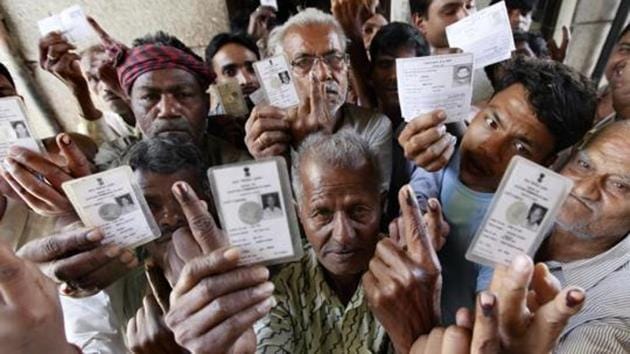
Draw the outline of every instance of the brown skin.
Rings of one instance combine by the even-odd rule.
[[[618,63],[614,68],[610,83],[611,87],[610,87],[612,99],[612,104],[615,111],[622,119],[630,119],[630,58],[629,58]]]
[[[605,71],[605,77],[610,82],[615,74],[615,67],[618,67],[623,61],[630,60],[630,31],[623,36],[619,40],[615,46],[609,58]],[[615,108],[613,106],[613,98],[610,86],[599,99],[597,111],[597,116],[598,120],[602,119],[615,112]]]
[[[555,157],[553,152],[555,145],[555,139],[546,126],[537,119],[533,109],[527,101],[527,92],[521,84],[515,84],[497,93],[491,100],[488,107],[478,113],[471,123],[461,142],[460,148],[461,158],[459,179],[471,189],[482,192],[494,192],[498,185],[512,157],[518,154],[535,162],[546,165],[552,162]]]
[[[2,75],[0,75],[0,98],[4,97],[17,96],[17,93],[15,88],[11,83],[8,78]]]
[[[139,309],[134,317],[130,319],[127,325],[126,336],[128,348],[133,354],[166,354],[187,353],[184,349],[177,345],[172,332],[166,325],[163,318],[164,314],[152,293],[145,296],[143,300],[143,306]]]
[[[209,108],[209,99],[203,88],[193,74],[181,69],[162,69],[145,73],[138,77],[133,84],[130,95],[131,99],[131,106],[137,121],[137,125],[143,134],[148,138],[159,135],[182,138],[191,141],[199,146],[203,143],[207,125],[207,116]]]
[[[439,49],[448,48],[448,42],[446,36],[445,28],[449,25],[454,23],[470,15],[475,8],[474,1],[468,0],[433,0],[429,6],[427,13],[423,15],[413,14],[412,19],[414,24],[422,33],[433,48]]]
[[[517,30],[528,32],[531,25],[532,19],[532,11],[525,13],[519,9],[508,9],[508,14],[511,27],[513,31],[519,31]]]
[[[397,89],[397,81],[395,60],[399,58],[409,58],[417,56],[413,47],[404,46],[396,49],[393,53],[380,53],[373,60],[372,68],[370,78],[370,83],[376,95],[378,104],[379,111],[389,117],[392,122],[393,126],[397,126],[402,120]]]
[[[243,94],[247,96],[259,88],[260,86],[252,64],[258,60],[256,54],[247,48],[237,43],[228,43],[221,47],[211,59],[211,65],[213,70],[217,76],[217,83],[222,83],[227,81],[236,79],[241,87]]]
[[[593,257],[606,251],[623,239],[630,231],[630,158],[630,143],[627,138],[630,128],[627,120],[610,126],[602,132],[583,150],[578,152],[562,170],[562,174],[572,179],[575,184],[572,191],[557,217],[556,227],[539,254],[543,260],[553,259],[564,263]]]
[[[368,50],[372,40],[378,31],[389,22],[387,20],[383,15],[379,14],[375,14],[365,22],[362,27],[362,36],[364,45],[367,51]]]
[[[329,172],[332,168],[307,157],[302,157],[303,164],[299,172],[303,187],[303,195],[300,201],[299,216],[306,236],[326,274],[328,283],[345,305],[354,293],[362,275],[367,269],[379,238],[379,227],[383,198],[379,192],[374,177],[375,173],[367,163],[356,169],[335,169],[335,174]]]

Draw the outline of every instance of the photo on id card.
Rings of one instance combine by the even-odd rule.
[[[34,138],[32,131],[29,125],[26,113],[26,109],[22,98],[15,96],[0,98],[0,161],[4,162],[8,151],[11,146],[19,146],[35,152],[40,152],[45,151],[39,140]]]
[[[104,233],[104,243],[113,243],[125,248],[134,248],[149,242],[161,236],[160,230],[154,219],[139,187],[133,183],[133,173],[129,165],[116,168],[92,175],[63,183],[62,187],[84,225],[88,227],[97,227]]]
[[[259,264],[271,265],[298,260],[302,255],[301,239],[295,211],[292,200],[288,171],[284,158],[273,158],[212,167],[207,171],[215,204],[223,231],[227,234],[231,245],[239,247],[241,251],[240,265]]]
[[[284,55],[280,55],[274,57],[266,58],[253,64],[254,69],[262,88],[266,95],[268,104],[283,109],[291,108],[297,106],[300,102],[288,62]]]
[[[509,265],[517,254],[526,254],[533,258],[540,244],[553,225],[557,214],[573,187],[573,182],[569,179],[519,156],[514,156],[511,161],[483,220],[477,232],[466,253],[466,259],[488,266],[494,266],[498,264]]]

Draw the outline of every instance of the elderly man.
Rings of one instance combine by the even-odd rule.
[[[507,66],[500,89],[491,99],[487,108],[477,114],[470,125],[458,147],[453,142],[446,139],[442,122],[445,118],[443,111],[424,115],[411,121],[398,138],[408,157],[421,167],[414,171],[410,183],[418,196],[423,207],[427,205],[425,199],[432,197],[438,198],[444,206],[444,215],[451,228],[446,244],[440,252],[440,258],[443,266],[444,288],[442,303],[444,320],[448,323],[454,322],[456,310],[461,307],[472,308],[476,286],[477,266],[463,258],[511,158],[515,155],[523,156],[537,163],[549,166],[555,159],[559,152],[579,141],[591,126],[595,108],[595,91],[588,80],[562,64],[552,61],[544,61],[519,57]]]
[[[313,8],[309,8],[292,17],[283,25],[274,29],[269,39],[269,49],[275,55],[285,54],[289,59],[294,79],[301,103],[298,109],[287,112],[272,106],[257,106],[250,116],[246,125],[246,144],[251,154],[257,158],[285,154],[289,146],[296,147],[304,137],[314,132],[321,131],[329,133],[336,133],[342,130],[353,130],[367,140],[369,144],[379,154],[379,165],[384,177],[383,185],[388,186],[391,167],[391,125],[386,117],[377,113],[345,103],[348,86],[348,64],[346,54],[346,38],[342,29],[334,17]]]

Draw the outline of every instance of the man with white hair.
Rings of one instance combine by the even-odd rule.
[[[270,35],[268,46],[271,55],[285,55],[289,61],[299,97],[301,102],[298,108],[286,111],[272,106],[257,106],[252,112],[246,125],[246,144],[251,155],[257,158],[286,154],[290,146],[294,148],[309,134],[320,131],[333,134],[346,129],[352,130],[364,138],[373,149],[378,152],[379,167],[383,174],[383,186],[388,187],[391,168],[391,125],[387,117],[373,111],[347,104],[349,63],[346,54],[347,40],[342,28],[333,16],[316,9],[309,8],[292,17],[282,26],[276,28]]]

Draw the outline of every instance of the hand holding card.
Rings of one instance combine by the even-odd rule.
[[[82,8],[78,5],[73,6],[65,9],[59,13],[38,21],[39,30],[41,35],[44,36],[51,32],[61,32],[67,40],[76,46],[80,50],[89,47],[90,45],[99,43],[96,34],[87,21],[86,16]]]
[[[16,96],[0,98],[0,161],[4,161],[10,147],[14,145],[22,147],[35,152],[44,151],[38,140],[35,139],[29,126],[24,103],[21,97]]]

